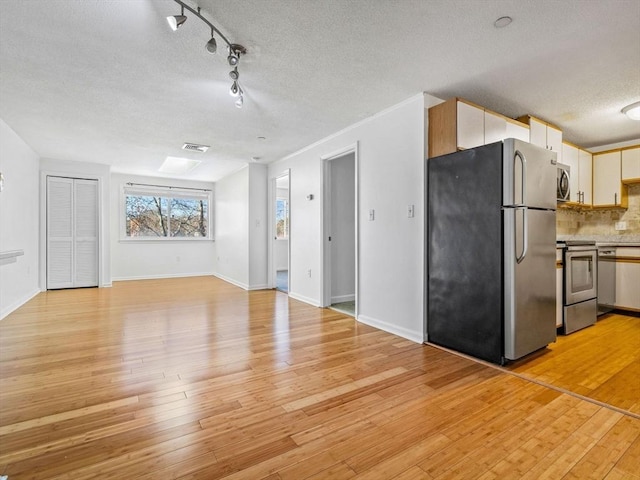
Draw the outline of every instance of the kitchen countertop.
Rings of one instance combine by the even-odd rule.
[[[640,235],[557,235],[557,241],[575,240],[596,241],[596,246],[635,247],[640,247]]]

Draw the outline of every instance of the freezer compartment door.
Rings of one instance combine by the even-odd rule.
[[[502,193],[501,170],[501,145],[495,144],[428,160],[427,255],[428,259],[427,280],[427,341],[479,358],[497,363],[501,362],[503,353],[502,318],[503,299],[502,276],[502,215],[500,203]]]
[[[509,360],[515,360],[543,347],[556,340],[556,275],[555,212],[522,208],[510,208],[504,210],[504,275],[505,281],[504,304],[504,357]]]
[[[556,194],[557,176],[556,153],[534,145],[515,139],[506,139],[504,143],[503,164],[503,205],[507,206],[522,205],[543,209],[555,209],[557,202]]]

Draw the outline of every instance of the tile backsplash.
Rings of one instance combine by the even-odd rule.
[[[640,183],[628,186],[628,209],[615,209],[577,210],[566,208],[557,209],[556,225],[557,235],[640,235]],[[622,231],[615,230],[616,222],[626,222],[626,230]]]

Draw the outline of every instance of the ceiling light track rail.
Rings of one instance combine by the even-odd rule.
[[[211,30],[211,37],[205,46],[206,50],[213,55],[217,52],[217,47],[216,34],[227,46],[228,53],[227,60],[228,64],[234,68],[228,73],[233,82],[229,92],[231,96],[236,98],[235,105],[239,108],[243,107],[244,91],[239,84],[239,77],[238,66],[241,56],[247,53],[246,48],[239,44],[231,43],[225,35],[210,21],[202,15],[200,6],[193,7],[186,3],[180,0],[174,0],[174,2],[181,6],[181,14],[167,17],[168,24],[174,32],[186,22],[185,9],[192,13],[206,24]]]
[[[167,190],[189,190],[205,192],[210,192],[213,190],[207,189],[196,188],[188,187],[177,187],[164,185],[148,184],[137,183],[127,182],[126,185],[132,187],[132,186],[145,187],[150,187]]]
[[[234,46],[219,29],[218,29],[206,18],[202,15],[200,7],[196,9],[193,8],[186,3],[180,0],[174,0],[174,2],[180,5],[180,6],[194,14],[210,27],[210,29],[218,35],[227,45],[230,49]]]

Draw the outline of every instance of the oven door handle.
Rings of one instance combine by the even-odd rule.
[[[516,255],[516,261],[519,265],[525,258],[527,253],[528,247],[528,218],[527,214],[528,208],[523,206],[519,206],[515,208],[517,214],[518,209],[523,211],[522,238],[523,247],[521,255]],[[517,231],[515,236],[514,234],[514,242],[516,242],[515,246],[517,249]],[[515,223],[514,226],[515,229]]]

